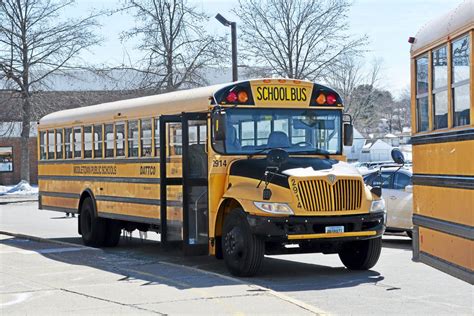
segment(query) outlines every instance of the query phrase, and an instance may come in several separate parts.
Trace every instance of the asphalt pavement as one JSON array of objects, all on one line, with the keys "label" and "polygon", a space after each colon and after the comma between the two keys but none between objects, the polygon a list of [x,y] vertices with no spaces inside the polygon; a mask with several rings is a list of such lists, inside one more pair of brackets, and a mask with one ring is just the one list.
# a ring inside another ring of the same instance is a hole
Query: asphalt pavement
[{"label": "asphalt pavement", "polygon": [[[65,313],[86,314],[148,313],[171,314],[293,314],[353,314],[357,315],[378,314],[455,314],[474,315],[473,287],[468,284],[423,264],[411,262],[411,240],[403,236],[384,236],[384,248],[379,262],[372,270],[356,272],[346,270],[336,255],[309,254],[266,257],[261,273],[253,278],[235,278],[229,275],[222,261],[208,256],[185,257],[177,250],[161,250],[156,233],[149,233],[146,239],[140,239],[137,232],[130,238],[122,238],[118,247],[111,249],[96,249],[82,246],[77,230],[77,218],[66,217],[61,213],[38,210],[36,203],[27,202],[0,205],[0,303],[2,314],[61,314]],[[20,234],[45,238],[36,240],[22,238]]]}]

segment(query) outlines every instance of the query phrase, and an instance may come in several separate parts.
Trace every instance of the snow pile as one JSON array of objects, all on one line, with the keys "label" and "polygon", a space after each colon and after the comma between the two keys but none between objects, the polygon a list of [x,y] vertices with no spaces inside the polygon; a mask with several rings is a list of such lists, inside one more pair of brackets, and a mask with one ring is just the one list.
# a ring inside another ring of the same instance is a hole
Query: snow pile
[{"label": "snow pile", "polygon": [[37,195],[38,193],[38,187],[36,186],[32,186],[26,181],[22,180],[21,182],[16,185],[12,186],[0,186],[0,196],[11,195]]}]

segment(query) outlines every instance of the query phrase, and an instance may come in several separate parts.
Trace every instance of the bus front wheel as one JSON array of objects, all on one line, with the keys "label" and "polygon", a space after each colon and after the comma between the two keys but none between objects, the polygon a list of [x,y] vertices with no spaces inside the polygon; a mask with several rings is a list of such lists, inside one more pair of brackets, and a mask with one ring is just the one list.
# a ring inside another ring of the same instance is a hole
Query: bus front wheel
[{"label": "bus front wheel", "polygon": [[373,267],[377,262],[380,256],[382,245],[382,237],[372,239],[348,242],[344,244],[339,252],[339,256],[342,262],[348,269],[355,270],[367,270]]},{"label": "bus front wheel", "polygon": [[84,244],[88,246],[99,247],[103,245],[105,240],[106,228],[106,224],[105,220],[97,217],[95,215],[93,207],[93,203],[92,198],[88,197],[83,201],[79,218],[82,237]]},{"label": "bus front wheel", "polygon": [[238,208],[231,211],[226,217],[224,221],[222,241],[222,251],[225,263],[229,271],[236,276],[252,276],[257,273],[262,263],[264,255],[264,241],[252,233],[244,212],[242,209]]}]

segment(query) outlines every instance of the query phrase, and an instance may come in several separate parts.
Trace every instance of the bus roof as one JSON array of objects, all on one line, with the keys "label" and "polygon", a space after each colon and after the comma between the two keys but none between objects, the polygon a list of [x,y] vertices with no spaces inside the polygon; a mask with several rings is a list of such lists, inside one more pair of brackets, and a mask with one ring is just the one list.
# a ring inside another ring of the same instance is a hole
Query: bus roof
[{"label": "bus roof", "polygon": [[221,84],[211,86],[185,90],[137,98],[99,104],[55,112],[47,115],[40,119],[39,124],[41,129],[49,127],[73,125],[85,122],[103,122],[116,120],[121,117],[125,119],[136,117],[163,115],[164,114],[178,114],[182,112],[201,112],[209,110],[210,101],[216,91],[230,84]]},{"label": "bus roof", "polygon": [[[248,105],[271,106],[283,106],[287,107],[290,101],[292,106],[323,106],[342,107],[342,101],[339,95],[332,89],[309,81],[290,79],[273,78],[271,79],[253,79],[167,93],[157,95],[100,104],[55,112],[42,117],[39,122],[39,129],[53,128],[58,127],[108,122],[172,114],[180,114],[184,112],[207,112],[212,103],[222,106],[243,106]],[[229,98],[230,93],[234,98],[243,91],[245,91],[245,101],[237,101]],[[316,105],[318,95],[322,98]]]},{"label": "bus roof", "polygon": [[418,32],[415,37],[415,41],[411,47],[411,53],[414,55],[422,52],[430,46],[440,44],[448,39],[449,37],[456,36],[458,32],[462,32],[474,27],[474,0],[465,0],[454,9],[424,25]]}]

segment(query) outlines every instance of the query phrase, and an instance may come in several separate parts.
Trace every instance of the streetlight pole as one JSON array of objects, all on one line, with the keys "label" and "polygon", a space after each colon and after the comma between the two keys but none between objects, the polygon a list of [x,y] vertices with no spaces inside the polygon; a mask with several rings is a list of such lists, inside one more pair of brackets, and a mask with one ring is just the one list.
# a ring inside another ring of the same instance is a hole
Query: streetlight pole
[{"label": "streetlight pole", "polygon": [[232,80],[237,82],[238,78],[237,57],[237,39],[236,22],[231,22],[224,18],[221,14],[217,14],[215,17],[219,22],[225,26],[230,26],[231,28],[231,35],[232,57]]}]

